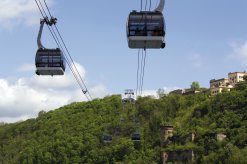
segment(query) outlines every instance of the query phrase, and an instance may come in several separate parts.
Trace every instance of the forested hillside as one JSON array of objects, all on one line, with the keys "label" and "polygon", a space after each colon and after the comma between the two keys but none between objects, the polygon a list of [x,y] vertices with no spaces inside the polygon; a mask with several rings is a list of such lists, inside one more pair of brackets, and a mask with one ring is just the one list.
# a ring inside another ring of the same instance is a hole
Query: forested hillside
[{"label": "forested hillside", "polygon": [[[181,95],[173,94],[167,95],[159,99],[155,99],[151,97],[138,98],[135,104],[127,103],[123,104],[119,95],[110,96],[103,99],[98,99],[88,102],[73,103],[50,112],[40,112],[36,119],[30,119],[24,122],[0,126],[0,163],[87,163],[161,163],[161,152],[165,152],[180,150],[193,150],[195,155],[194,160],[195,163],[247,163],[247,89],[246,85],[242,85],[232,91],[223,93],[213,97],[206,93],[200,93],[193,95]],[[160,125],[171,125],[174,127],[173,138],[161,148],[160,144]],[[132,132],[140,132],[141,136],[140,142],[133,142],[131,139]],[[218,133],[224,133],[227,137],[222,141],[217,141],[214,135]],[[103,136],[112,135],[112,143],[104,143]],[[193,142],[186,139],[186,136],[190,133],[196,134]]]}]

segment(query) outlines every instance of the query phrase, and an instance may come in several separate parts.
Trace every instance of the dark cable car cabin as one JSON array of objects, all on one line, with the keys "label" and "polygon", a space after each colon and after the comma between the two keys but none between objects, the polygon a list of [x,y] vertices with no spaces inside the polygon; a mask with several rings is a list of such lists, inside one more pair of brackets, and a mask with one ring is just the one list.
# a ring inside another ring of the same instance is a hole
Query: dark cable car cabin
[{"label": "dark cable car cabin", "polygon": [[138,12],[136,11],[132,11],[129,15],[127,23],[127,32],[128,44],[129,48],[138,48],[136,49],[142,48],[147,49],[145,48],[155,49],[164,48],[165,46],[164,38],[165,36],[165,23],[164,18],[162,13],[164,6],[164,0],[161,0],[159,6],[153,11],[142,11]]},{"label": "dark cable car cabin", "polygon": [[135,132],[133,133],[132,134],[132,141],[136,142],[140,142],[141,136],[139,132]]},{"label": "dark cable car cabin", "polygon": [[52,18],[49,22],[48,18],[46,18],[41,20],[39,33],[37,41],[38,43],[38,49],[36,55],[35,61],[36,69],[36,74],[39,75],[51,75],[49,76],[58,75],[64,75],[66,65],[64,56],[62,52],[59,48],[53,49],[48,49],[43,46],[41,42],[41,37],[43,29],[43,27],[45,23],[51,26],[51,25],[56,23],[56,19],[54,18]]},{"label": "dark cable car cabin", "polygon": [[106,143],[111,143],[112,141],[112,136],[108,135],[104,135],[103,138],[103,142]]},{"label": "dark cable car cabin", "polygon": [[64,75],[65,67],[65,60],[62,52],[59,48],[57,49],[38,49],[35,60],[36,66],[36,74],[39,75],[52,75],[50,76],[57,75]]}]

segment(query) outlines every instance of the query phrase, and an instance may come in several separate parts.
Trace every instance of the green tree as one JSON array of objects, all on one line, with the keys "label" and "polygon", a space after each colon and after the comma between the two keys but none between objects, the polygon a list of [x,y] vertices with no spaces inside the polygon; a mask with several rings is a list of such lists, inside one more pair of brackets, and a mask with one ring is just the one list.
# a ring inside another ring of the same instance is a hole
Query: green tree
[{"label": "green tree", "polygon": [[[247,89],[240,90],[235,90],[210,97],[204,93],[200,93],[193,95],[178,95],[174,94],[168,95],[160,99],[154,99],[150,97],[140,97],[135,103],[128,106],[122,104],[120,95],[110,96],[100,99],[96,99],[90,102],[82,102],[74,103],[46,113],[41,111],[41,117],[39,117],[22,122],[0,125],[0,163],[86,163],[160,163],[160,151],[175,151],[193,149],[196,155],[196,163],[234,163],[247,163],[247,109],[246,105]],[[174,137],[168,139],[166,147],[160,148],[160,125],[170,125],[174,125]],[[102,137],[105,130],[113,136],[112,142],[107,144],[103,142]],[[138,130],[141,134],[141,142],[134,142],[131,139],[131,133]],[[227,136],[224,141],[219,142],[216,138],[216,133],[223,133]],[[187,135],[192,132],[195,134],[195,140],[191,143],[191,137]]]},{"label": "green tree", "polygon": [[159,88],[157,91],[157,94],[159,98],[161,98],[165,96],[166,94],[165,95],[165,90],[163,88]]},{"label": "green tree", "polygon": [[199,82],[195,81],[193,81],[191,85],[191,89],[196,90],[200,90],[200,86]]},{"label": "green tree", "polygon": [[43,109],[42,112],[41,110],[38,114],[38,117],[40,117],[46,113]]}]

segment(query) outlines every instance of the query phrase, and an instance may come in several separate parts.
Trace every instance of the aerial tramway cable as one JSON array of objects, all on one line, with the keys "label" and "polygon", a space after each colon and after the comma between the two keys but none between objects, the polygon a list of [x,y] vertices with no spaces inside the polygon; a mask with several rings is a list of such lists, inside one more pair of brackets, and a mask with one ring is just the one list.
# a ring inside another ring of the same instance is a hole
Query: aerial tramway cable
[{"label": "aerial tramway cable", "polygon": [[[68,54],[73,66],[75,67],[76,71],[79,76],[79,77],[85,88],[85,90],[83,92],[85,95],[87,92],[89,96],[92,100],[92,97],[90,93],[91,92],[88,92],[87,85],[86,87],[85,83],[82,78],[74,62],[74,60],[73,60],[71,55],[67,47],[61,34],[58,29],[57,25],[55,23],[55,28],[65,48]],[[52,17],[51,13],[46,2],[46,0],[44,0],[45,5],[50,15],[50,17]]]},{"label": "aerial tramway cable", "polygon": [[[83,88],[81,84],[80,83],[80,82],[73,69],[67,57],[66,53],[64,53],[64,50],[55,32],[53,28],[50,29],[50,28],[48,25],[50,32],[52,35],[59,48],[61,48],[63,52],[65,55],[66,61],[70,68],[76,80],[80,87],[81,88]],[[40,1],[40,0],[39,1],[41,8],[38,6],[43,17],[44,17],[44,16],[48,18],[46,13],[43,7],[41,2]],[[42,11],[41,9],[42,7]],[[44,11],[44,14],[43,13]]]},{"label": "aerial tramway cable", "polygon": [[142,95],[144,81],[145,72],[146,60],[146,49],[144,49],[144,57],[143,62],[143,66],[142,70],[143,68],[142,73],[141,86],[141,93]]},{"label": "aerial tramway cable", "polygon": [[137,80],[136,93],[136,97],[139,93],[139,67],[140,61],[139,63],[140,59],[140,49],[138,49],[138,56],[137,69]]},{"label": "aerial tramway cable", "polygon": [[[62,47],[60,42],[53,28],[51,28],[47,25],[50,31],[50,34],[51,32],[53,38],[57,44],[59,48],[61,48],[64,54],[65,54],[64,52],[64,51],[63,47]],[[71,66],[71,65],[66,55],[65,55],[66,61],[70,68],[76,80],[80,86],[81,89],[82,87],[78,79],[78,78],[75,73]],[[46,19],[47,18],[48,18],[46,13],[40,1],[40,0],[39,1],[41,8],[38,6],[43,17],[44,17],[45,14]],[[42,7],[42,11],[41,9]],[[44,14],[43,13],[44,11]]]},{"label": "aerial tramway cable", "polygon": [[137,81],[136,92],[136,96],[141,95],[142,95],[144,82],[145,72],[146,63],[146,59],[147,53],[145,49],[139,49],[138,51],[138,55],[137,70]]},{"label": "aerial tramway cable", "polygon": [[142,0],[141,1],[141,10],[139,11],[142,11]]},{"label": "aerial tramway cable", "polygon": [[147,9],[147,0],[145,2],[145,12]]},{"label": "aerial tramway cable", "polygon": [[[84,81],[83,80],[72,58],[65,43],[63,38],[62,38],[61,34],[58,29],[55,23],[55,28],[59,36],[60,37],[58,38],[57,34],[56,33],[52,27],[52,25],[50,28],[48,24],[47,25],[49,30],[53,38],[58,46],[62,51],[65,56],[66,61],[71,71],[83,93],[86,97],[88,101],[92,100],[92,97],[87,88]],[[40,4],[38,4],[37,0],[35,0],[36,3],[42,16],[44,19],[48,19],[48,17],[44,8],[40,0],[39,1]],[[51,20],[54,19],[52,16],[47,4],[45,0],[44,1],[45,5],[49,14],[51,18]],[[64,48],[65,47],[67,54],[68,52],[69,58],[65,52],[63,47],[64,45]],[[64,44],[62,46],[61,41]]]},{"label": "aerial tramway cable", "polygon": [[[165,4],[165,0],[160,0],[159,5],[157,0],[156,5],[152,5],[152,0],[145,0],[145,5],[143,0],[141,0],[141,9],[139,12],[134,10],[129,14],[127,22],[127,39],[129,48],[138,49],[138,56],[137,71],[136,96],[142,95],[144,82],[146,62],[147,53],[147,49],[156,49],[165,48],[166,45],[164,40],[165,38],[165,20],[162,12],[164,8]],[[157,7],[151,11],[152,6]]]}]

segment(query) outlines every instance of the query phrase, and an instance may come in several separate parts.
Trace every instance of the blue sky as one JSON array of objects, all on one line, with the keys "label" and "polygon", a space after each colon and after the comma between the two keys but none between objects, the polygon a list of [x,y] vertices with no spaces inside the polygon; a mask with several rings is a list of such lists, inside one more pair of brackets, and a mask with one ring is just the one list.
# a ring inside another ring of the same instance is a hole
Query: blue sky
[{"label": "blue sky", "polygon": [[[146,69],[143,89],[151,92],[161,88],[169,89],[189,87],[192,81],[197,81],[204,87],[209,87],[209,79],[226,77],[228,72],[246,70],[247,62],[247,0],[241,0],[232,1],[226,0],[188,0],[184,1],[166,0],[166,5],[164,13],[166,24],[166,41],[167,45],[166,49],[147,50]],[[76,0],[72,1],[64,0],[47,0],[53,15],[58,18],[58,26],[73,57],[82,72],[88,86],[92,90],[94,97],[101,97],[105,95],[116,93],[122,93],[124,89],[131,88],[135,89],[136,85],[137,55],[137,50],[128,48],[126,36],[126,21],[130,10],[140,10],[140,0],[129,0],[87,1]],[[33,116],[40,110],[48,110],[73,101],[81,101],[82,99],[75,82],[67,68],[67,75],[64,79],[50,78],[41,79],[34,76],[34,59],[37,48],[36,41],[40,15],[36,6],[34,0],[1,0],[0,5],[0,43],[1,47],[0,74],[0,111],[0,121],[10,121]],[[46,47],[54,47],[55,43],[46,29],[43,36],[43,42]],[[29,101],[24,95],[30,94],[29,90],[36,100]],[[33,103],[33,107],[38,106],[35,110],[27,109]],[[157,0],[152,0],[153,7],[157,4]],[[15,107],[16,103],[20,103],[21,108]],[[55,100],[46,103],[50,97]],[[55,84],[62,83],[58,88]],[[25,100],[24,104],[20,99]],[[46,101],[42,100],[45,96]],[[62,99],[62,103],[58,103]]]}]

